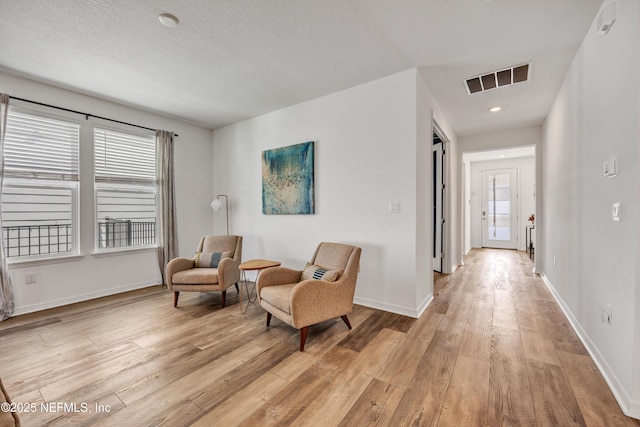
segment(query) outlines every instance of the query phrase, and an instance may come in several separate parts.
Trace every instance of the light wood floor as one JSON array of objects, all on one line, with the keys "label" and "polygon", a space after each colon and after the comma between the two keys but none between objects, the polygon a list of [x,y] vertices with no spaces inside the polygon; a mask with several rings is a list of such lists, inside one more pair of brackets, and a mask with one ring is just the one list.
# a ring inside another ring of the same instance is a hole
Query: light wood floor
[{"label": "light wood floor", "polygon": [[14,403],[60,402],[77,404],[78,413],[40,411],[20,414],[24,425],[178,426],[182,425],[227,426],[239,425],[358,426],[369,425],[512,426],[640,426],[638,422],[624,416],[595,366],[541,280],[531,273],[531,264],[526,255],[514,251],[474,250],[454,275],[437,277],[436,297],[419,320],[358,306],[350,316],[353,330],[349,331],[339,318],[310,328],[304,353],[298,352],[298,332],[274,318],[269,329],[265,327],[265,313],[259,306],[251,305],[246,316],[240,313],[235,289],[228,292],[226,308],[221,309],[219,294],[181,294],[179,309],[172,308],[172,293],[156,287],[15,318],[0,323],[0,375]]}]

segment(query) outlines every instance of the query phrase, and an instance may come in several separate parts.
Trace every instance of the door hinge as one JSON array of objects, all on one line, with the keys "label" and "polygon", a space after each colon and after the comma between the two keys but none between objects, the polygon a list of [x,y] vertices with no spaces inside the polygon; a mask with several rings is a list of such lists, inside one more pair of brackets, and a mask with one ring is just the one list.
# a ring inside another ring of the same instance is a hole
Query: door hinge
[{"label": "door hinge", "polygon": [[445,184],[442,184],[442,188],[443,190],[447,187],[446,186]]},{"label": "door hinge", "polygon": [[445,218],[442,218],[441,221],[442,224],[445,224],[446,220],[445,222]]}]

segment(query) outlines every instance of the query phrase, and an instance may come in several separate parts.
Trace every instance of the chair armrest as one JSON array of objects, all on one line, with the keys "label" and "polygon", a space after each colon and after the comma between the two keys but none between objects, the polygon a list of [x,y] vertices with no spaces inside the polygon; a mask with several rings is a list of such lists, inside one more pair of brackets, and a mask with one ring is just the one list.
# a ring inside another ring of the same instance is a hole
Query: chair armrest
[{"label": "chair armrest", "polygon": [[272,267],[263,270],[259,273],[256,285],[258,291],[258,295],[260,294],[260,290],[265,287],[270,286],[294,283],[299,282],[302,274],[302,271],[295,270],[283,267]]},{"label": "chair armrest", "polygon": [[310,279],[299,283],[291,290],[291,315],[294,328],[299,328],[342,316],[351,312],[353,305],[353,297],[355,290],[355,282],[343,280],[332,282]]},{"label": "chair armrest", "polygon": [[221,286],[225,289],[230,286],[238,282],[240,278],[239,262],[231,258],[223,258],[218,265],[218,281]]},{"label": "chair armrest", "polygon": [[172,288],[172,278],[175,273],[186,270],[194,268],[195,259],[190,259],[178,257],[170,260],[166,267],[166,272],[165,277],[169,290],[173,289]]}]

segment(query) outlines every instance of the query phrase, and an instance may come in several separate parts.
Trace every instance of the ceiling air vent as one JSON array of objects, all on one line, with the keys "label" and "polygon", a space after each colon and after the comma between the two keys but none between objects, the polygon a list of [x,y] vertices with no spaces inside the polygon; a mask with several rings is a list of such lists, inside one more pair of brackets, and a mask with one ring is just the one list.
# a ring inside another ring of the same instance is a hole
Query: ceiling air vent
[{"label": "ceiling air vent", "polygon": [[512,85],[518,83],[528,81],[529,75],[530,64],[525,64],[477,76],[466,80],[465,83],[468,93],[471,94],[488,90]]}]

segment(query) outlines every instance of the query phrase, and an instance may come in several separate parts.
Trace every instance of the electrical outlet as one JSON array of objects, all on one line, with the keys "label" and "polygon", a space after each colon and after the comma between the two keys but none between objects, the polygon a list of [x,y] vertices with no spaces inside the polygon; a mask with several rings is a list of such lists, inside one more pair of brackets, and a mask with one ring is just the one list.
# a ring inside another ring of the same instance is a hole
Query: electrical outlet
[{"label": "electrical outlet", "polygon": [[31,272],[26,274],[26,284],[35,284],[36,282],[36,273]]}]

